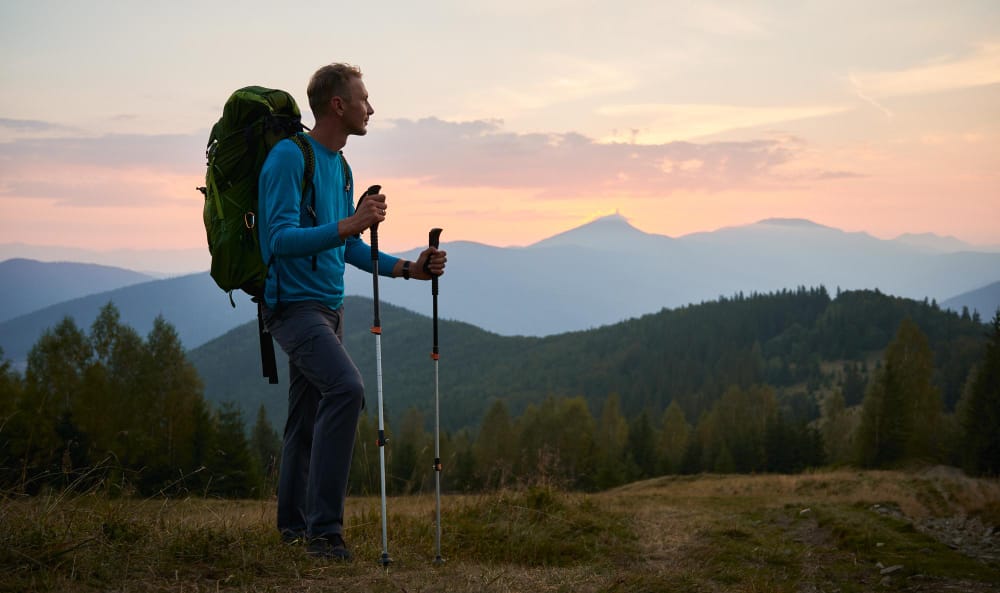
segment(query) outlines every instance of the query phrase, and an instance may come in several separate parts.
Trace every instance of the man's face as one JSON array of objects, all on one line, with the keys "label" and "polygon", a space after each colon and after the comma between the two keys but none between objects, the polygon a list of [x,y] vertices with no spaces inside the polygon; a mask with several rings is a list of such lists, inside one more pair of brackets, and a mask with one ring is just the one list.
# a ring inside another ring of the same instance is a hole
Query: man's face
[{"label": "man's face", "polygon": [[363,81],[359,78],[355,77],[350,79],[349,83],[351,99],[342,102],[344,111],[342,119],[348,134],[363,135],[367,134],[367,122],[374,111],[368,99],[368,93]]}]

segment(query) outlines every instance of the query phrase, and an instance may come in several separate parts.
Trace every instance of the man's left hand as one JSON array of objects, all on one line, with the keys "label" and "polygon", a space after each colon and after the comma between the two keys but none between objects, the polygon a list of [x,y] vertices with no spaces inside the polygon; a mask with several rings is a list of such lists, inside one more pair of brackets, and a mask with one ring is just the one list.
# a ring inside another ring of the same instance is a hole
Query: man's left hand
[{"label": "man's left hand", "polygon": [[440,276],[444,274],[447,259],[447,255],[446,251],[432,247],[428,247],[420,255],[417,261],[411,266],[410,273],[411,278],[422,280],[429,280],[433,277]]}]

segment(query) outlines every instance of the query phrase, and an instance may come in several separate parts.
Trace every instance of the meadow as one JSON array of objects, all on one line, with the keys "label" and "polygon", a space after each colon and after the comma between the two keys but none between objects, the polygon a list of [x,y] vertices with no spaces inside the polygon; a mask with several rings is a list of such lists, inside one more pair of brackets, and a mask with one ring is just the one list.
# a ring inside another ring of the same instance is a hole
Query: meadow
[{"label": "meadow", "polygon": [[351,562],[320,561],[307,556],[302,546],[282,544],[273,528],[274,500],[226,500],[198,497],[163,499],[112,498],[97,492],[73,493],[71,489],[23,498],[7,492],[0,508],[0,591],[119,592],[285,591],[460,592],[645,592],[998,591],[1000,582],[1000,481],[971,478],[949,467],[907,471],[825,471],[795,475],[711,475],[662,477],[599,493],[570,493],[545,485],[474,495],[445,495],[443,502],[443,565],[434,565],[434,496],[391,497],[388,502],[390,566],[380,567],[381,537],[378,498],[349,498],[346,537],[355,557]]}]

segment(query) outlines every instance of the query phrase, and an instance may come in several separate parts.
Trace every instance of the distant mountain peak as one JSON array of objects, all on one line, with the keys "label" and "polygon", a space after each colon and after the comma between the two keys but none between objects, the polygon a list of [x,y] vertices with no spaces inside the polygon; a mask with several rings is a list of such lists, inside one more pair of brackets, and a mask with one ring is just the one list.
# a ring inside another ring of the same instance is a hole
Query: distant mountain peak
[{"label": "distant mountain peak", "polygon": [[614,213],[597,217],[590,221],[590,223],[603,222],[619,222],[628,224],[629,222],[628,218],[621,214],[617,208]]},{"label": "distant mountain peak", "polygon": [[905,245],[927,251],[954,252],[974,250],[974,246],[968,244],[953,236],[943,236],[929,232],[922,233],[904,233],[895,238],[894,241]]},{"label": "distant mountain peak", "polygon": [[831,228],[826,226],[809,220],[800,218],[783,218],[778,217],[774,218],[768,218],[759,221],[755,224],[766,225],[783,226],[805,228]]},{"label": "distant mountain peak", "polygon": [[528,247],[544,247],[573,245],[590,247],[612,245],[625,241],[642,240],[652,237],[668,239],[664,236],[652,235],[641,230],[632,225],[628,218],[616,209],[614,213],[597,217],[579,226],[557,234],[532,244]]}]

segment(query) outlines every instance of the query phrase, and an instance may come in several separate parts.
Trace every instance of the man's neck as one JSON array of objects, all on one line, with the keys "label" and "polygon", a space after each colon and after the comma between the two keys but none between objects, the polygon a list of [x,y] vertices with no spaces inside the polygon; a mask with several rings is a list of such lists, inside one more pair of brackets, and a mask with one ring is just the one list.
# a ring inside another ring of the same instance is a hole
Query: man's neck
[{"label": "man's neck", "polygon": [[339,128],[321,120],[317,122],[309,133],[315,140],[325,147],[335,152],[340,151],[346,144],[348,134]]}]

